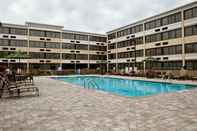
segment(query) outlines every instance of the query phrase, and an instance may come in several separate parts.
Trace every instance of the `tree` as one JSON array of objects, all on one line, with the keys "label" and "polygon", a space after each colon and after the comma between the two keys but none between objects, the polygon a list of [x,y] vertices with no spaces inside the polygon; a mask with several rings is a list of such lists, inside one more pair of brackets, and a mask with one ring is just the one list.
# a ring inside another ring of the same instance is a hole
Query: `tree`
[{"label": "tree", "polygon": [[8,52],[0,52],[0,58],[6,58],[8,56]]},{"label": "tree", "polygon": [[157,59],[150,56],[150,57],[145,58],[144,62],[147,64],[147,62],[150,66],[150,69],[152,69],[153,65],[154,62],[158,62],[158,60]]},{"label": "tree", "polygon": [[11,59],[18,59],[19,61],[19,65],[20,63],[21,58],[22,59],[26,59],[30,58],[30,56],[23,52],[20,51],[22,50],[18,50],[18,51],[11,53],[11,54],[6,56],[6,58]]},{"label": "tree", "polygon": [[151,78],[155,77],[155,71],[152,70],[152,69],[154,65],[153,64],[154,62],[158,62],[158,60],[152,57],[147,57],[144,61],[147,65],[148,63],[150,67],[146,73],[146,77]]},{"label": "tree", "polygon": [[20,51],[22,50],[19,50],[17,51],[13,53],[12,53],[5,58],[12,59],[18,59],[20,64],[20,59],[26,59],[30,58],[30,56],[23,52]]}]

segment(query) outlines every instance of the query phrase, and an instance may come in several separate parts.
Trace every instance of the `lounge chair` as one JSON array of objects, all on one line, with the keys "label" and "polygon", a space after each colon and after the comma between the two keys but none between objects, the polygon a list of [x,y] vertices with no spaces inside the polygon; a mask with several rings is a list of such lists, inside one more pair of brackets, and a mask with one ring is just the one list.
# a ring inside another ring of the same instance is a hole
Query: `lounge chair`
[{"label": "lounge chair", "polygon": [[197,76],[192,76],[191,79],[195,81],[197,81]]},{"label": "lounge chair", "polygon": [[162,74],[162,77],[160,78],[165,79],[174,79],[175,77],[171,71],[167,71],[166,73]]},{"label": "lounge chair", "polygon": [[7,78],[0,76],[0,81],[3,82],[1,89],[2,89],[2,92],[1,97],[3,93],[6,92],[7,92],[9,96],[13,96],[16,92],[17,94],[17,96],[21,96],[21,93],[28,92],[34,92],[35,94],[35,95],[39,96],[39,90],[38,88],[34,86],[30,86],[19,84],[15,82],[9,82],[9,80]]},{"label": "lounge chair", "polygon": [[10,82],[11,82],[23,85],[27,86],[28,85],[34,85],[33,76],[31,75],[8,75],[8,77],[7,77],[9,81]]},{"label": "lounge chair", "polygon": [[0,99],[2,97],[3,93],[3,82],[0,78]]},{"label": "lounge chair", "polygon": [[179,71],[179,75],[175,76],[174,79],[183,80],[187,80],[192,78],[190,77],[188,71],[186,69],[182,69]]},{"label": "lounge chair", "polygon": [[131,71],[126,75],[131,76],[136,76],[136,75],[135,71]]}]

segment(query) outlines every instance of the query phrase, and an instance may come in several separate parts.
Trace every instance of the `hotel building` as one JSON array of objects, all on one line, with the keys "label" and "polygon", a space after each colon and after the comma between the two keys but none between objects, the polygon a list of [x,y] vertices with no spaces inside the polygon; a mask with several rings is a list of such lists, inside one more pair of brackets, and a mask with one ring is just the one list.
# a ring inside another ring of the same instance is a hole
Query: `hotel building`
[{"label": "hotel building", "polygon": [[[20,63],[28,70],[46,69],[55,70],[60,66],[63,70],[70,69],[92,69],[94,70],[102,65],[109,71],[113,69],[118,70],[124,69],[127,67],[136,67],[140,70],[144,71],[151,68],[160,71],[167,71],[169,70],[177,72],[183,67],[187,68],[192,74],[197,74],[197,1],[183,6],[160,14],[149,18],[144,19],[117,29],[107,32],[107,34],[101,34],[64,30],[63,26],[50,25],[28,22],[23,25],[1,23],[0,28],[0,66],[6,66],[9,62],[12,66],[19,62],[17,59],[6,59],[4,56],[17,50],[24,52],[31,56],[29,59],[23,59]],[[147,57],[153,57],[156,61],[153,65],[144,61]]]},{"label": "hotel building", "polygon": [[102,64],[106,63],[106,55],[107,45],[106,41],[107,39],[106,35],[92,33],[73,31],[62,29],[65,27],[59,26],[42,24],[27,22],[26,21],[25,25],[19,25],[13,24],[1,23],[0,32],[0,60],[1,66],[6,66],[8,63],[13,66],[19,66],[19,60],[15,59],[6,59],[5,56],[15,51],[19,50],[29,55],[31,57],[28,59],[20,59],[20,66],[24,67],[28,70],[57,70],[59,67],[65,70],[68,69],[95,69]]},{"label": "hotel building", "polygon": [[[165,71],[171,70],[175,72],[179,70],[183,67],[187,68],[189,70],[193,73],[197,74],[197,12],[197,2],[193,2],[184,6],[165,12],[160,14],[125,26],[111,31],[107,32],[108,38],[108,54],[107,58],[108,62],[108,70],[117,69],[122,69],[128,67],[136,66],[139,70],[143,70],[153,68],[154,70]],[[144,61],[148,57],[152,57],[156,61],[153,65]]]}]

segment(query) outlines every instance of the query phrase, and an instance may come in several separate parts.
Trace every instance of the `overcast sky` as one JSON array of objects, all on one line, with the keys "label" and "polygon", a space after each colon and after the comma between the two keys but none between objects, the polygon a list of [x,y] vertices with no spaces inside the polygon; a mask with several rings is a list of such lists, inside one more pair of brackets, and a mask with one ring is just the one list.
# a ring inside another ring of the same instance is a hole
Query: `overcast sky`
[{"label": "overcast sky", "polygon": [[195,1],[196,0],[0,0],[0,21],[5,22],[21,24],[24,24],[25,21],[37,22],[49,24],[62,25],[67,29],[72,30],[91,32],[100,33],[104,33],[111,30],[131,23],[142,19],[174,8],[190,2]]}]

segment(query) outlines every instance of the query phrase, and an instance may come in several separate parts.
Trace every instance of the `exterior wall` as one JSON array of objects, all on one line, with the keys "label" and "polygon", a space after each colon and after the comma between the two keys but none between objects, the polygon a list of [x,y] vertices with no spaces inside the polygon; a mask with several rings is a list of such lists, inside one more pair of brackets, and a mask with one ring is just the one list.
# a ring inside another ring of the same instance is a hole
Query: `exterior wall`
[{"label": "exterior wall", "polygon": [[[193,74],[197,75],[197,69],[195,65],[197,60],[197,2],[192,3],[173,10],[151,17],[129,25],[107,32],[108,38],[108,67],[112,69],[116,68],[116,70],[127,67],[137,66],[141,70],[149,69],[144,61],[148,57],[152,57],[158,60],[158,63],[160,63],[159,67],[156,66],[155,70],[162,71],[168,71],[170,70],[176,72],[182,67],[185,66],[189,69],[193,71]],[[193,26],[193,34],[186,35],[189,26]],[[135,38],[143,37],[143,42],[138,45]],[[140,50],[144,50],[143,54],[139,56],[136,56],[135,53]],[[177,68],[173,69],[170,65],[174,62],[176,66],[177,64]],[[150,42],[146,42],[150,35],[150,39],[157,39],[159,40],[154,40]],[[168,31],[168,39],[163,39]],[[172,51],[167,54],[165,52],[167,49]],[[141,28],[137,30],[135,26],[141,26]],[[166,18],[168,24],[163,23]],[[114,57],[110,59],[111,54],[114,54]],[[174,37],[174,32],[179,34]],[[160,52],[158,53],[153,53],[154,50]],[[194,44],[191,47],[187,44],[192,44],[190,43]],[[114,45],[114,47],[110,48],[110,45]],[[152,26],[150,29],[145,27],[150,27],[148,26]],[[187,50],[192,50],[188,52],[184,52]],[[167,69],[165,65],[169,64]],[[178,49],[182,49],[181,53]],[[136,41],[133,44],[132,41]],[[178,48],[179,45],[182,48]],[[181,61],[181,66],[179,65]],[[135,28],[135,31],[132,29]],[[119,46],[122,44],[122,47]],[[193,11],[187,11],[192,10]]]},{"label": "exterior wall", "polygon": [[[70,64],[75,65],[73,64],[86,65],[95,64],[100,64],[106,61],[106,48],[107,46],[106,41],[106,37],[105,35],[82,32],[72,31],[63,30],[63,27],[59,26],[47,25],[35,23],[29,23],[29,22],[24,25],[18,25],[2,23],[0,33],[0,53],[8,53],[14,52],[19,50],[28,54],[31,56],[31,59],[20,60],[20,64],[21,63],[27,64],[27,71],[33,65],[46,65],[55,64],[59,66],[57,67],[62,67],[62,65]],[[7,63],[12,64],[16,64],[19,62],[17,59],[13,59],[9,60],[4,57],[0,57],[0,64],[3,64]],[[77,38],[71,39],[67,38],[67,39],[63,38],[63,33],[75,35],[79,37],[79,39]],[[20,35],[20,33],[16,33],[12,34],[12,29],[14,30],[16,28],[25,30],[25,35]],[[19,42],[12,46],[11,42],[12,40],[16,41],[21,40],[25,41],[25,45],[23,45]],[[88,39],[84,40],[79,36],[89,37],[93,39],[94,36],[95,40],[96,41]],[[51,35],[55,32],[57,36],[51,36],[47,36],[47,32]],[[64,53],[68,56],[74,56],[71,58],[64,58]],[[31,32],[35,31],[39,34],[33,35],[31,34]],[[64,48],[68,46],[66,45],[70,45],[74,48]],[[101,57],[105,59],[103,60],[95,59]],[[89,47],[87,49],[83,49],[83,46]],[[42,31],[46,35],[40,35]],[[90,46],[96,48],[91,50]],[[99,41],[100,37],[103,39]],[[8,29],[7,32],[4,30]],[[99,49],[102,48],[102,50]],[[91,56],[94,55],[94,57]]]}]

